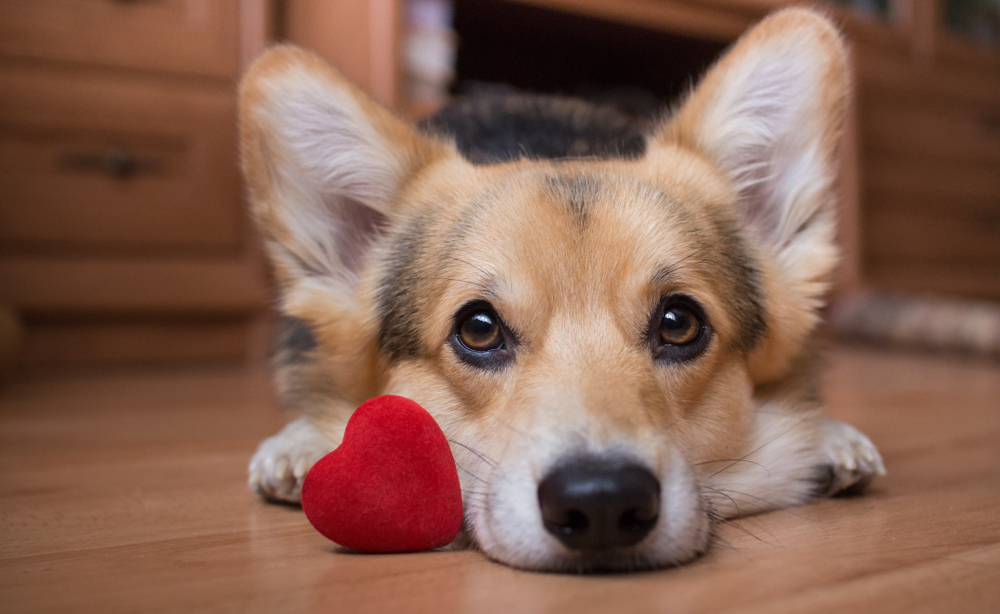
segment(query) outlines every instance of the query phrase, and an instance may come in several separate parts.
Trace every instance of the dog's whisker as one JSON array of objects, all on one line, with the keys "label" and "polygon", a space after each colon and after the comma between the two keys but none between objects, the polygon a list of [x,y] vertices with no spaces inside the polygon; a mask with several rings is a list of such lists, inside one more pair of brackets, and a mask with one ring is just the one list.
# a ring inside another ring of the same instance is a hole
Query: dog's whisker
[{"label": "dog's whisker", "polygon": [[759,518],[752,515],[748,515],[739,519],[741,523],[751,522],[755,524],[756,529],[763,531],[776,541],[780,542],[780,540]]},{"label": "dog's whisker", "polygon": [[777,544],[775,544],[763,539],[733,520],[729,519],[720,519],[721,523],[727,524],[744,533],[756,540],[762,543],[775,547],[781,547]]},{"label": "dog's whisker", "polygon": [[760,463],[755,461],[749,460],[745,458],[720,458],[722,459],[717,459],[693,463],[694,466],[698,466],[722,462],[729,462],[736,463],[743,462],[755,465],[766,471],[770,479],[771,474],[767,467]]},{"label": "dog's whisker", "polygon": [[738,514],[743,514],[736,500],[731,496],[717,489],[713,488],[709,486],[703,486],[707,489],[717,493],[720,495],[729,499],[735,508]]},{"label": "dog's whisker", "polygon": [[527,439],[534,440],[538,439],[536,437],[516,427],[501,419],[497,418],[496,420],[498,424],[512,431],[516,434]]},{"label": "dog's whisker", "polygon": [[492,467],[496,467],[497,462],[472,448],[462,443],[452,439],[448,439],[449,442],[459,446],[463,448],[471,453],[477,457],[485,463]]},{"label": "dog's whisker", "polygon": [[759,501],[768,507],[761,509],[778,509],[778,510],[808,521],[815,521],[815,519],[797,513],[787,508],[783,508],[776,504],[766,499],[747,493],[730,489],[712,489],[720,493],[732,493],[739,496],[751,498]]},{"label": "dog's whisker", "polygon": [[[720,490],[709,487],[705,487],[725,497],[730,500],[740,516],[744,517],[746,521],[754,520],[752,516],[743,516],[743,513],[737,501],[731,496]],[[732,522],[722,517],[717,514],[713,514],[713,521],[717,524],[721,522]],[[768,529],[758,521],[756,521],[759,527],[768,533],[772,537],[777,537]],[[755,505],[756,509],[754,513],[765,511],[769,509],[759,505]],[[738,528],[743,529],[740,525]]]},{"label": "dog's whisker", "polygon": [[746,454],[744,456],[709,476],[709,479],[714,477],[736,465],[738,462],[743,461],[754,454],[790,432],[799,426],[806,420],[811,417],[807,415],[798,421],[790,427],[778,435]]},{"label": "dog's whisker", "polygon": [[456,460],[456,467],[460,469],[474,479],[485,484],[486,480],[482,479],[477,475],[460,464]]},{"label": "dog's whisker", "polygon": [[713,550],[718,544],[725,548],[732,551],[738,551],[738,548],[733,545],[730,541],[719,535],[713,531],[710,538],[712,545]]}]

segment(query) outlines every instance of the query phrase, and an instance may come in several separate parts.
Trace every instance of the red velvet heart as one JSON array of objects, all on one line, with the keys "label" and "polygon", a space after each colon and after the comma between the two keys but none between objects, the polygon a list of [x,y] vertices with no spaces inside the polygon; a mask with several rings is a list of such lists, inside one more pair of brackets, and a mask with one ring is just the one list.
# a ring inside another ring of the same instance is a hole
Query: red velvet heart
[{"label": "red velvet heart", "polygon": [[315,464],[305,478],[302,489],[302,505],[308,519],[321,534],[344,547],[365,552],[382,553],[423,551],[449,544],[461,529],[463,510],[460,484],[454,459],[443,432],[428,412],[412,400],[398,396],[386,395],[371,399],[358,408],[347,423],[342,444]]}]

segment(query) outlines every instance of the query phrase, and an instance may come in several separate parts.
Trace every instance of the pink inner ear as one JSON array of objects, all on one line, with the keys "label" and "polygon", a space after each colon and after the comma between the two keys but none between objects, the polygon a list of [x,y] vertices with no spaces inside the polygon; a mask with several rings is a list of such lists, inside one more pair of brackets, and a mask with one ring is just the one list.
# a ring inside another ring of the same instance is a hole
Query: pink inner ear
[{"label": "pink inner ear", "polygon": [[388,218],[376,210],[348,197],[338,197],[337,210],[334,214],[338,217],[336,245],[339,259],[343,266],[352,273],[358,273],[365,259],[366,252],[375,239],[384,232],[388,222]]},{"label": "pink inner ear", "polygon": [[740,190],[739,204],[746,221],[759,229],[767,236],[772,236],[780,225],[780,211],[777,205],[775,190],[771,182],[776,181],[774,165],[770,157],[772,153],[767,146],[760,146],[754,153],[755,162],[751,163],[740,178],[745,187]]}]

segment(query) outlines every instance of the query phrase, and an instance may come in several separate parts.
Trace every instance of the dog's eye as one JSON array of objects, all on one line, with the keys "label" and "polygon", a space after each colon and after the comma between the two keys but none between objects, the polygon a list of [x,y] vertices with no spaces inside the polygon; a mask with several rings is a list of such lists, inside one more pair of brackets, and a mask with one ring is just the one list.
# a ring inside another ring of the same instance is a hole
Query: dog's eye
[{"label": "dog's eye", "polygon": [[648,331],[648,337],[654,357],[657,361],[665,364],[683,362],[696,358],[708,347],[712,337],[712,330],[699,303],[687,295],[671,294],[663,297],[652,317]]},{"label": "dog's eye", "polygon": [[698,316],[689,308],[683,305],[668,305],[665,310],[659,326],[659,336],[662,343],[673,345],[686,345],[696,340],[701,333],[703,325]]},{"label": "dog's eye", "polygon": [[466,316],[459,325],[459,336],[463,344],[468,348],[475,351],[483,352],[498,349],[503,345],[503,336],[496,316],[488,311],[482,310],[473,312]]},{"label": "dog's eye", "polygon": [[487,371],[495,371],[500,370],[513,363],[518,342],[518,335],[504,323],[494,308],[486,301],[479,300],[468,303],[458,310],[455,316],[453,329],[448,339],[448,343],[459,360],[470,366]]}]

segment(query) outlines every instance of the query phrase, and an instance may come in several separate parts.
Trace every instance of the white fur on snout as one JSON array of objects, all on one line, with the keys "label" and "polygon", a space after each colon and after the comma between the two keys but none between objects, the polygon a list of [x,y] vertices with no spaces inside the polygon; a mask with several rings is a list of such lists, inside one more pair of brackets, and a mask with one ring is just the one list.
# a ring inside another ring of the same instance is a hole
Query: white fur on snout
[{"label": "white fur on snout", "polygon": [[661,488],[660,499],[660,517],[653,531],[638,547],[637,556],[657,567],[685,562],[703,552],[707,545],[710,526],[706,508],[694,475],[690,467],[679,451],[672,447],[660,469],[659,476]]},{"label": "white fur on snout", "polygon": [[[599,449],[582,441],[578,445],[566,447],[566,441],[573,441],[573,437],[558,437],[549,442],[534,437],[520,445],[514,445],[493,469],[486,485],[478,485],[483,493],[468,507],[467,520],[473,537],[485,554],[492,558],[515,567],[554,571],[577,571],[594,569],[631,570],[670,566],[688,561],[705,550],[709,533],[709,518],[693,473],[681,454],[673,446],[659,441],[660,450],[646,450],[646,446],[617,444]],[[649,535],[636,546],[603,552],[588,552],[569,549],[545,529],[538,498],[538,486],[552,468],[562,461],[588,454],[627,459],[649,467],[660,481],[661,488],[659,520]]]}]

